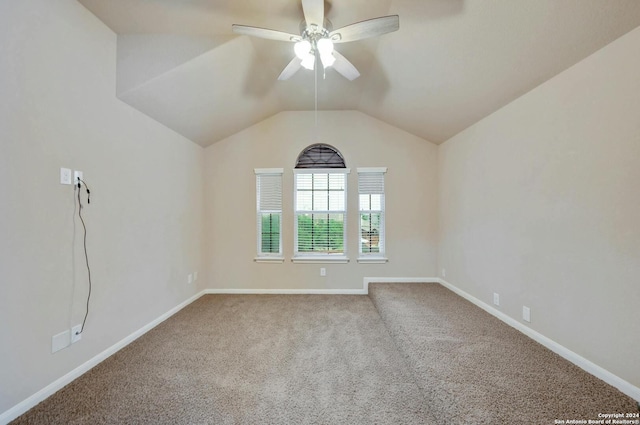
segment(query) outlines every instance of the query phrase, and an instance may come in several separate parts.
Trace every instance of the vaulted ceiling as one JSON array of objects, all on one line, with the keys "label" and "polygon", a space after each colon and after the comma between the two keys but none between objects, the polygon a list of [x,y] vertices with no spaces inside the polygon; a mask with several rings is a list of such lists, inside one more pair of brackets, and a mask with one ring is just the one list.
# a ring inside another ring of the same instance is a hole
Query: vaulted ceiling
[{"label": "vaulted ceiling", "polygon": [[[400,15],[400,30],[377,38],[336,45],[337,49],[358,68],[362,77],[349,82],[330,68],[318,76],[318,110],[358,110],[435,143],[441,143],[634,28],[640,25],[640,0],[330,0],[325,3],[326,16],[336,28],[358,21],[391,14]],[[264,27],[297,34],[303,17],[300,0],[78,0],[118,35],[117,68],[117,97],[202,146],[207,146],[281,111],[314,109],[314,71],[301,70],[288,81],[278,81],[277,77],[293,56],[293,44],[234,35],[231,28],[233,23]]]}]

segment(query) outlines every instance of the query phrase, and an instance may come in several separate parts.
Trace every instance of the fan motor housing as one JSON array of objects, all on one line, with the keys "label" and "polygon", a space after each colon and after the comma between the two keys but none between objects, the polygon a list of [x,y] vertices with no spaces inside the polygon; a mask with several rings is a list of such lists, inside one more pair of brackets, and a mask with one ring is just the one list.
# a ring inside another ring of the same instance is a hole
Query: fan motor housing
[{"label": "fan motor housing", "polygon": [[300,34],[305,38],[313,38],[314,36],[318,38],[327,37],[329,33],[333,30],[333,26],[330,20],[325,17],[323,23],[323,28],[320,28],[314,25],[307,25],[306,21],[304,20],[301,21],[299,26]]}]

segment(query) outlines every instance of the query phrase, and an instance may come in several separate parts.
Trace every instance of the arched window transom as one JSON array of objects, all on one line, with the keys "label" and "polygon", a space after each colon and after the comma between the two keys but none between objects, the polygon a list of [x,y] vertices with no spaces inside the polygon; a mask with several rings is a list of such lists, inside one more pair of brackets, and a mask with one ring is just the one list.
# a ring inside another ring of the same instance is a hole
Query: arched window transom
[{"label": "arched window transom", "polygon": [[315,144],[306,148],[298,157],[295,168],[299,169],[318,168],[346,168],[344,159],[340,152],[335,148],[327,144]]}]

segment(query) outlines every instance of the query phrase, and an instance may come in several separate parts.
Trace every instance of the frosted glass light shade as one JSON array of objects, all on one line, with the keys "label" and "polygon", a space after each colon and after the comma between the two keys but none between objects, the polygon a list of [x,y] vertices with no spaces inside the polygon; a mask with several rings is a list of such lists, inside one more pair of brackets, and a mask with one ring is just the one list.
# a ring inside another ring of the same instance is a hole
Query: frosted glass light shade
[{"label": "frosted glass light shade", "polygon": [[322,56],[326,55],[330,55],[333,52],[334,48],[333,43],[330,39],[326,38],[323,38],[317,41],[317,48],[321,55]]},{"label": "frosted glass light shade", "polygon": [[311,43],[306,40],[302,40],[294,44],[294,51],[297,57],[303,60],[308,56],[311,49]]},{"label": "frosted glass light shade", "polygon": [[326,68],[332,66],[336,60],[336,59],[332,53],[327,53],[329,54],[322,54],[321,56],[321,60],[324,68]]},{"label": "frosted glass light shade", "polygon": [[312,53],[307,53],[307,54],[302,60],[301,64],[304,68],[309,70],[313,70],[315,65],[315,57]]}]

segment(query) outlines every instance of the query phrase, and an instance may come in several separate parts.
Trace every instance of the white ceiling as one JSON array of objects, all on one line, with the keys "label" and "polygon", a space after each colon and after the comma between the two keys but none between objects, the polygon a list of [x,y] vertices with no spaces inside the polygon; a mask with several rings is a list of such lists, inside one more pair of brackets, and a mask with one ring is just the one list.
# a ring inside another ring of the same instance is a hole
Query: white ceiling
[{"label": "white ceiling", "polygon": [[[640,25],[640,0],[331,0],[326,3],[327,16],[336,28],[358,21],[390,14],[400,14],[400,31],[376,38],[336,46],[359,70],[362,76],[350,83],[330,68],[318,82],[318,109],[323,110],[358,110],[435,143],[444,141],[631,30]],[[277,81],[278,75],[293,56],[293,44],[234,35],[230,27],[234,23],[270,28],[297,34],[303,14],[299,0],[78,0],[118,34],[117,89],[119,98],[202,146],[207,146],[283,110],[314,110],[314,73],[302,69],[288,81]]]}]

